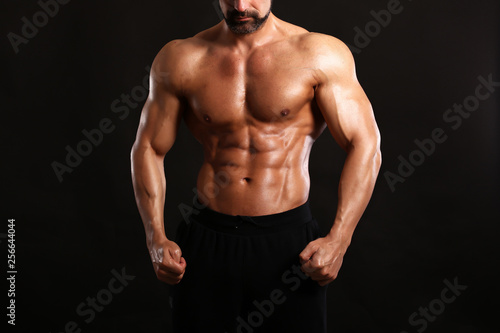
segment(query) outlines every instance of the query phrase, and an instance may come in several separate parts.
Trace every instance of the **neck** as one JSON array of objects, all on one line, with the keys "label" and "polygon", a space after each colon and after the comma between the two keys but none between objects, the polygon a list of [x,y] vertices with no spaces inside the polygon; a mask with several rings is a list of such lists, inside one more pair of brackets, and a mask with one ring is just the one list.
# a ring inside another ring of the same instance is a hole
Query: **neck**
[{"label": "neck", "polygon": [[278,31],[278,20],[271,11],[268,18],[262,25],[258,30],[252,33],[244,34],[237,34],[232,32],[224,21],[221,22],[222,26],[221,36],[225,43],[227,43],[238,49],[245,50],[249,50],[267,43],[273,39],[276,35]]}]

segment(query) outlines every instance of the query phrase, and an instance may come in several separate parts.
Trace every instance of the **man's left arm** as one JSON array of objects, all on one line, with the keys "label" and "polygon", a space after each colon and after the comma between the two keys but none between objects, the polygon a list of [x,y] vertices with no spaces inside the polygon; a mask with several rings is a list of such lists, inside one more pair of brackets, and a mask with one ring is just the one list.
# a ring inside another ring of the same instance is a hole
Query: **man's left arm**
[{"label": "man's left arm", "polygon": [[308,244],[300,255],[302,270],[322,286],[332,282],[337,276],[342,264],[343,257],[348,247],[357,224],[370,200],[381,164],[380,136],[371,105],[356,77],[353,57],[348,48],[341,42],[333,37],[323,36],[320,44],[316,49],[320,54],[317,61],[317,70],[318,84],[315,93],[315,99],[330,131],[337,142],[347,153],[346,160],[340,177],[338,193],[338,206],[336,216],[332,228],[326,237],[318,239]]}]

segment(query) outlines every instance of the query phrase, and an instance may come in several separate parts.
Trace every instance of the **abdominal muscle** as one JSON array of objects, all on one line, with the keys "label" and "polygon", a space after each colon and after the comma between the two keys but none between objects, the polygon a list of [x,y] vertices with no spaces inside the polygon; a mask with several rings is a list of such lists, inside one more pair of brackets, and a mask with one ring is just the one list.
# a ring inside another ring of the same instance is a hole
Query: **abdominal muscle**
[{"label": "abdominal muscle", "polygon": [[307,200],[310,186],[308,167],[309,154],[314,140],[300,128],[283,128],[280,132],[275,129],[270,133],[253,126],[246,125],[236,130],[228,131],[228,134],[214,133],[205,136],[203,141],[205,153],[205,159],[198,176],[197,187],[199,199],[202,203],[213,210],[230,215],[238,215],[255,216],[273,214],[289,210],[299,206]]}]

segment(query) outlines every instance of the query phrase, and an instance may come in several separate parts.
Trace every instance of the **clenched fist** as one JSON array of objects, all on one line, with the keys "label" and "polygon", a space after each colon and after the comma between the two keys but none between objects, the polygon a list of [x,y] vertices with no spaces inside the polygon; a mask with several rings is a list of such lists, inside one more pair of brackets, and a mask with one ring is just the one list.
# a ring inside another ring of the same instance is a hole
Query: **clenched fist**
[{"label": "clenched fist", "polygon": [[309,243],[303,251],[299,255],[301,263],[301,270],[313,280],[318,282],[320,286],[324,286],[334,281],[337,277],[343,261],[343,257],[349,245],[337,239],[328,236],[323,238],[319,238]]},{"label": "clenched fist", "polygon": [[153,243],[149,250],[151,258],[157,278],[166,283],[172,285],[178,284],[180,282],[184,275],[186,267],[186,262],[182,255],[180,247],[174,242],[165,238],[161,240]]}]

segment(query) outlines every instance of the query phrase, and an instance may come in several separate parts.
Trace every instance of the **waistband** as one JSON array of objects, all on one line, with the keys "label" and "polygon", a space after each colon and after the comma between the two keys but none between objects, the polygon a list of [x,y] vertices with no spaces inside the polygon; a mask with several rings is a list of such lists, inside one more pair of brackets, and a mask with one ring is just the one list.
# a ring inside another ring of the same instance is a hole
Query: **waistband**
[{"label": "waistband", "polygon": [[209,228],[217,231],[238,234],[263,234],[276,232],[299,226],[309,222],[313,219],[309,204],[309,199],[303,204],[290,210],[274,214],[254,216],[230,215],[218,212],[206,207],[199,210],[199,213],[193,213],[189,218]]}]

